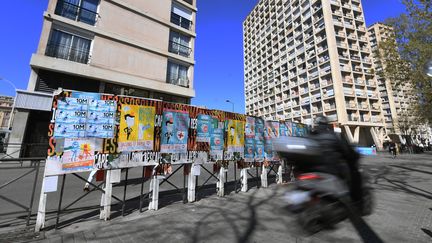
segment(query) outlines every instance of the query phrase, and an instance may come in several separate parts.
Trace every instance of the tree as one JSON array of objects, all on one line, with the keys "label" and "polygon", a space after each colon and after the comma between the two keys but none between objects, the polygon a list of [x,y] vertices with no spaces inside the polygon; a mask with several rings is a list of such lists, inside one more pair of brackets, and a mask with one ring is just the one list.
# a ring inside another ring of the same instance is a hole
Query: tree
[{"label": "tree", "polygon": [[[407,10],[407,14],[402,14],[395,18],[386,19],[386,23],[394,28],[394,39],[386,41],[385,45],[383,44],[379,47],[384,54],[380,56],[385,64],[384,72],[384,76],[393,81],[396,86],[409,82],[411,83],[415,93],[418,97],[418,104],[415,110],[418,117],[422,118],[422,121],[426,121],[432,124],[432,78],[426,75],[425,68],[427,64],[432,58],[432,2],[429,0],[403,0]],[[397,52],[391,51],[396,49]]]}]

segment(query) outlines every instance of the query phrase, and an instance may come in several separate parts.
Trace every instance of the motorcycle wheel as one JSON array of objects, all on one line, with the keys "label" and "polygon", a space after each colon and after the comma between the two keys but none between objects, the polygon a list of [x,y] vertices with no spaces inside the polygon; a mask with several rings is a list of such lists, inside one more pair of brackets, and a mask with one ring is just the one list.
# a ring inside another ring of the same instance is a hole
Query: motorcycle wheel
[{"label": "motorcycle wheel", "polygon": [[320,231],[324,228],[322,223],[321,220],[321,215],[318,210],[314,207],[305,210],[301,212],[298,218],[299,223],[304,230],[308,233],[310,234],[314,234]]}]

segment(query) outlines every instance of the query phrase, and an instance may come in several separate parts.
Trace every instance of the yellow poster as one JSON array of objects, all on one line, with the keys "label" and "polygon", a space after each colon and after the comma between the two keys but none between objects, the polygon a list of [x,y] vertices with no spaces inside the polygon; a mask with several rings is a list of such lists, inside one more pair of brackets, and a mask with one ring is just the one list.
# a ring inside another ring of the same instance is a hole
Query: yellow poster
[{"label": "yellow poster", "polygon": [[153,149],[154,131],[154,123],[156,111],[155,106],[125,105],[122,105],[121,111],[118,144],[118,148],[120,152],[125,151],[138,151],[151,150]]},{"label": "yellow poster", "polygon": [[228,151],[231,152],[243,152],[244,148],[244,139],[245,123],[244,121],[234,120],[228,120],[228,124],[227,128],[228,132],[227,142],[228,146]]}]

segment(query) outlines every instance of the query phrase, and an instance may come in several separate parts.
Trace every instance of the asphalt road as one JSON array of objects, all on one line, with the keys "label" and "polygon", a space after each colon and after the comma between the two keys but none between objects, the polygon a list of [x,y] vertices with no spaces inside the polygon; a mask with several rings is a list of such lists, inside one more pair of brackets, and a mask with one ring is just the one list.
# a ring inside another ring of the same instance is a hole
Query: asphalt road
[{"label": "asphalt road", "polygon": [[[181,196],[160,196],[163,200],[159,211],[146,211],[139,213],[137,209],[138,200],[130,200],[127,205],[125,217],[120,216],[120,207],[114,208],[112,220],[106,222],[98,220],[98,205],[101,193],[94,192],[85,197],[76,205],[71,206],[74,212],[69,212],[60,218],[60,228],[56,230],[50,228],[38,237],[43,241],[50,242],[80,242],[84,241],[101,242],[249,242],[359,242],[371,229],[385,242],[432,242],[432,154],[410,155],[402,155],[395,159],[385,154],[374,157],[366,157],[362,161],[364,171],[371,176],[376,202],[375,211],[371,216],[365,217],[366,229],[360,227],[360,233],[348,219],[332,228],[324,230],[312,236],[305,234],[299,227],[294,217],[283,209],[284,203],[281,198],[287,187],[273,184],[268,188],[257,189],[253,187],[246,193],[232,193],[222,198],[216,197],[213,189],[201,193],[198,202],[185,204],[181,203]],[[85,194],[82,190],[83,183],[73,176],[67,176],[63,206],[67,205],[76,197]],[[10,235],[11,226],[23,226],[23,219],[10,215],[0,217],[0,235],[3,229],[3,237]],[[21,203],[28,197],[28,181],[16,185],[7,191]],[[140,185],[139,180],[131,180],[127,190],[127,198],[132,199],[139,195]],[[58,205],[58,193],[50,193],[49,198],[48,210],[55,210]],[[115,187],[115,194],[122,199],[124,187],[120,186]],[[48,216],[47,226],[54,225],[55,214],[51,212]],[[172,183],[182,186],[183,176],[177,176]],[[139,178],[142,171],[131,171],[130,178]],[[10,206],[2,202],[2,211],[11,210]],[[202,170],[201,183],[208,178]],[[148,191],[148,182],[146,182],[144,191]],[[0,185],[5,178],[1,175]],[[167,183],[165,189],[172,189]],[[12,172],[8,172],[6,176],[12,176]],[[5,187],[0,193],[4,195]],[[0,170],[1,174],[6,170]]]}]

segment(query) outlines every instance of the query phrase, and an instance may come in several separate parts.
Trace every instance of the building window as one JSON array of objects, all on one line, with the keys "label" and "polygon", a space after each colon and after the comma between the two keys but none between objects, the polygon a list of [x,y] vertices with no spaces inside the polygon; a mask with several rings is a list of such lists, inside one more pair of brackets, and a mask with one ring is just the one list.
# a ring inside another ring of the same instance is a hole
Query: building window
[{"label": "building window", "polygon": [[172,5],[171,18],[171,23],[173,23],[186,29],[190,30],[192,25],[192,11],[189,10],[179,5],[175,4]]},{"label": "building window", "polygon": [[52,30],[51,36],[46,49],[46,55],[49,56],[63,59],[81,63],[88,63],[90,56],[90,52],[91,40],[68,33],[54,29]]},{"label": "building window", "polygon": [[96,23],[97,16],[98,16],[97,12],[97,8],[100,0],[59,0],[55,10],[55,14],[77,21],[83,22],[92,25]]},{"label": "building window", "polygon": [[188,71],[188,67],[180,64],[175,63],[168,61],[167,80],[168,83],[176,85],[185,87],[189,87]]},{"label": "building window", "polygon": [[176,32],[170,32],[169,43],[169,52],[174,53],[175,53],[182,56],[189,57],[191,52],[191,48],[189,46],[190,41],[190,37],[181,34]]}]

